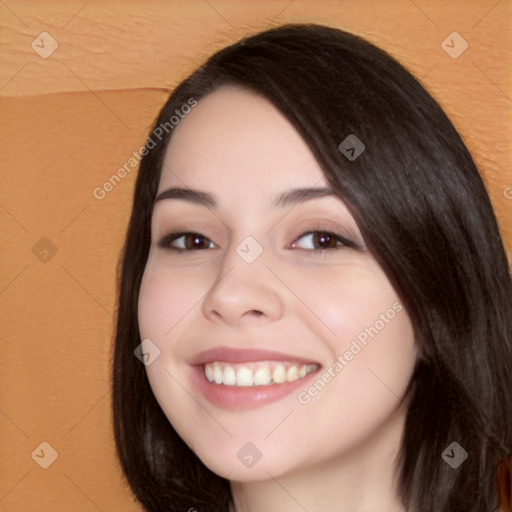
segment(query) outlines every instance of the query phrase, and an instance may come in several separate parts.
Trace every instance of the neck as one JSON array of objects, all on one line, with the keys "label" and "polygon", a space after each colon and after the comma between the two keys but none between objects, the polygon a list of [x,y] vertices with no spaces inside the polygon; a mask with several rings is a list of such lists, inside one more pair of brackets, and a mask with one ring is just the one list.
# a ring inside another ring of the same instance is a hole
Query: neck
[{"label": "neck", "polygon": [[406,407],[399,407],[373,435],[350,451],[334,457],[320,466],[313,466],[277,476],[269,475],[269,479],[261,481],[239,482],[231,482],[231,486],[236,512],[306,512],[372,512],[376,510],[380,512],[400,512],[404,510],[397,493],[395,466],[395,461],[399,448],[404,425]]}]

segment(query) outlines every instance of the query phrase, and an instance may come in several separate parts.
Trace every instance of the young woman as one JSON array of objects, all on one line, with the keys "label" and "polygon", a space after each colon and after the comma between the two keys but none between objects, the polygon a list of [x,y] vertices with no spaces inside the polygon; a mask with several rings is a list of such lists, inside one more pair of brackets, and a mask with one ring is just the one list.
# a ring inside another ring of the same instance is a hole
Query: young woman
[{"label": "young woman", "polygon": [[115,438],[122,466],[135,495],[147,511],[269,511],[490,512],[498,509],[497,482],[498,464],[512,452],[511,399],[507,392],[512,368],[512,286],[507,259],[488,194],[468,150],[444,112],[414,77],[390,56],[358,37],[333,28],[315,25],[288,25],[252,36],[218,52],[175,89],[162,110],[144,148],[122,260],[113,374]]}]

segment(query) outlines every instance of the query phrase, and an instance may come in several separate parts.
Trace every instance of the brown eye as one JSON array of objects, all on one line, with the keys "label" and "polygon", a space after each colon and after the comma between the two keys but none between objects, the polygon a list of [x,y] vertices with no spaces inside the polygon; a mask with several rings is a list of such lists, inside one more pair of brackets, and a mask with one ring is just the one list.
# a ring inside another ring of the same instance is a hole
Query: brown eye
[{"label": "brown eye", "polygon": [[208,244],[204,241],[208,240],[199,234],[195,234],[191,233],[192,234],[186,234],[181,237],[184,241],[185,249],[190,250],[194,250],[207,248]]},{"label": "brown eye", "polygon": [[317,232],[313,234],[313,244],[317,244],[319,249],[324,249],[333,248],[337,246],[338,240],[332,235],[328,233]]},{"label": "brown eye", "polygon": [[160,247],[172,250],[179,252],[184,251],[189,251],[202,250],[212,248],[213,242],[199,233],[189,232],[181,232],[177,233],[171,233],[165,236],[159,243]]},{"label": "brown eye", "polygon": [[299,239],[307,240],[307,245],[310,247],[300,247],[297,242],[293,244],[294,247],[298,247],[304,249],[308,249],[318,251],[329,249],[334,249],[352,244],[343,237],[330,232],[322,231],[313,231],[302,234]]}]

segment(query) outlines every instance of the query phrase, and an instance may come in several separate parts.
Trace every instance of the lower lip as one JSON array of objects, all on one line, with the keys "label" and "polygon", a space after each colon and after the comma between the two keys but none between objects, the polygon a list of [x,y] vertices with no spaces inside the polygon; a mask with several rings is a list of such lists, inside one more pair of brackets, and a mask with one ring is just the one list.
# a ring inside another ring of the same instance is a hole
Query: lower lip
[{"label": "lower lip", "polygon": [[292,382],[262,386],[246,387],[231,386],[209,382],[205,375],[203,366],[192,366],[192,379],[194,383],[209,402],[218,407],[234,411],[240,411],[254,409],[278,400],[298,390],[306,384],[318,374],[318,369],[305,377]]}]

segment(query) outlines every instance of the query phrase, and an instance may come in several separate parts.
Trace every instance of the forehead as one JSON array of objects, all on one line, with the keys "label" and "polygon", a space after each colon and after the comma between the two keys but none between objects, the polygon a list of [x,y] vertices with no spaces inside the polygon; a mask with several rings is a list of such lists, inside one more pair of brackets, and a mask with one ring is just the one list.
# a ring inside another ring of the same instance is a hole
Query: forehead
[{"label": "forehead", "polygon": [[212,190],[238,190],[239,194],[250,191],[253,196],[273,194],[287,187],[300,186],[328,186],[327,182],[318,164],[304,141],[290,122],[265,98],[249,91],[232,86],[225,86],[204,97],[179,123],[174,129],[165,156],[159,191],[173,186],[188,187],[199,187]]}]

